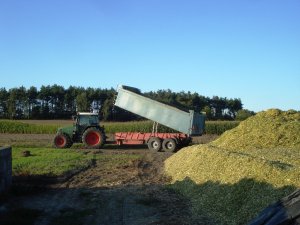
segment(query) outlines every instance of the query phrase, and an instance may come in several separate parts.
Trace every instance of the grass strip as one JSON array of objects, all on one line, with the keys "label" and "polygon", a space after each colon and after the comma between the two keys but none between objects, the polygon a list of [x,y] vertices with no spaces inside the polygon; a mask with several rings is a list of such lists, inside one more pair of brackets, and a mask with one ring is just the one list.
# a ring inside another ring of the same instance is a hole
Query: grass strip
[{"label": "grass strip", "polygon": [[[62,149],[40,148],[13,148],[12,153],[12,158],[13,176],[61,176],[75,170],[76,171],[90,166],[93,160],[99,161],[105,170],[107,167],[107,169],[119,166],[123,166],[140,157],[139,155],[129,154],[97,154],[93,151],[89,152],[85,150],[76,150],[70,149],[66,150]],[[25,150],[30,151],[30,156],[26,157],[23,156],[23,151]]]}]

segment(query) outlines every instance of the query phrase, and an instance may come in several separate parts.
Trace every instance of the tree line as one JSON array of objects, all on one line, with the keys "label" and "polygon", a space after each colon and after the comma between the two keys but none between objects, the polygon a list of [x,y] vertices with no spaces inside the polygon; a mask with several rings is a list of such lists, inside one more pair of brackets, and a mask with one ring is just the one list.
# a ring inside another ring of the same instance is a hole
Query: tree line
[{"label": "tree line", "polygon": [[[102,120],[109,121],[128,121],[142,119],[140,117],[114,106],[114,102],[116,95],[116,89],[87,88],[72,86],[66,88],[56,85],[44,85],[39,88],[33,86],[27,89],[23,86],[6,90],[6,88],[0,88],[0,118],[5,119],[68,119],[77,112],[90,111],[98,112]],[[216,120],[219,119],[226,119],[230,120],[234,119],[242,108],[242,104],[241,99],[237,98],[230,99],[223,97],[213,96],[212,98],[203,96],[197,93],[185,92],[174,92],[168,89],[148,92],[143,93],[143,95],[159,101],[176,107],[182,109],[191,109],[200,112],[205,112],[208,119]]]}]

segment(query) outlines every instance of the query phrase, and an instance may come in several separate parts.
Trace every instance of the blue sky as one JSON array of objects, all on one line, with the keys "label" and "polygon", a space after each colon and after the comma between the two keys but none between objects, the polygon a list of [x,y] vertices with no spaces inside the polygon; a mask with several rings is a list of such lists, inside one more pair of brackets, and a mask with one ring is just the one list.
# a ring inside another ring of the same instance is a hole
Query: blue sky
[{"label": "blue sky", "polygon": [[99,0],[0,0],[0,87],[10,88],[22,85],[26,87],[57,84],[67,87],[71,85],[87,87],[115,88],[119,83],[137,87],[144,91],[163,89],[197,92],[202,95],[211,97],[215,95],[230,98],[241,98],[244,108],[257,111],[273,108],[300,110],[300,0],[185,0],[118,0],[103,1]]}]

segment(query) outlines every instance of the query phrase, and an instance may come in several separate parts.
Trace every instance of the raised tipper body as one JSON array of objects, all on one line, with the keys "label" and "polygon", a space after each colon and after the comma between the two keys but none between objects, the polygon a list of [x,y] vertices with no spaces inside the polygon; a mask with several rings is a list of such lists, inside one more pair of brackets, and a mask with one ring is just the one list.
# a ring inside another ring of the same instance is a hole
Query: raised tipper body
[{"label": "raised tipper body", "polygon": [[119,145],[124,144],[147,144],[149,149],[155,151],[165,151],[174,152],[182,147],[187,146],[191,140],[191,136],[202,135],[204,131],[205,123],[205,116],[190,110],[187,112],[166,104],[153,100],[142,95],[138,89],[120,85],[117,90],[117,97],[114,105],[126,110],[153,121],[173,129],[179,131],[179,133],[159,133],[155,128],[151,133],[131,132],[121,132],[115,133],[115,140]]},{"label": "raised tipper body", "polygon": [[191,136],[201,135],[204,131],[205,119],[204,115],[202,115],[189,109],[189,112],[184,111],[166,104],[153,100],[130,90],[126,89],[126,86],[119,86],[117,92],[118,92],[116,100],[115,105],[121,108],[163,125],[188,135]]}]

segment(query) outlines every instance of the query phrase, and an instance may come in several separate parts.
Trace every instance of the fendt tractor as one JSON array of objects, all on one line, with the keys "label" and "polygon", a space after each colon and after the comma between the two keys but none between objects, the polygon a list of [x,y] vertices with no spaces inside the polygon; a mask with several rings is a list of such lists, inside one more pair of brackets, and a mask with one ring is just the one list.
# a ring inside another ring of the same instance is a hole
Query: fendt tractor
[{"label": "fendt tractor", "polygon": [[[154,121],[152,132],[147,133],[137,132],[118,132],[114,134],[114,141],[107,142],[104,127],[100,126],[98,114],[92,113],[78,113],[74,119],[74,125],[72,126],[58,129],[57,133],[54,139],[54,145],[58,148],[67,148],[71,147],[73,143],[83,143],[86,148],[102,148],[104,144],[131,145],[138,145],[147,144],[148,148],[153,151],[163,151],[174,152],[182,147],[187,146],[191,141],[193,136],[199,136],[203,134],[205,125],[205,116],[191,110],[187,112],[166,104],[153,100],[142,95],[138,89],[120,85],[117,90],[117,96],[114,105],[121,108],[150,120]],[[180,132],[174,133],[161,133],[157,132],[158,123]]]},{"label": "fendt tractor", "polygon": [[80,112],[73,118],[74,122],[73,126],[61,128],[59,128],[54,139],[54,143],[55,147],[60,148],[70,148],[73,143],[84,143],[85,146],[89,148],[100,148],[104,145],[106,138],[104,128],[99,125],[99,117],[97,113],[88,113]]}]

